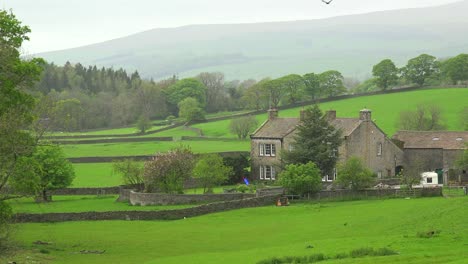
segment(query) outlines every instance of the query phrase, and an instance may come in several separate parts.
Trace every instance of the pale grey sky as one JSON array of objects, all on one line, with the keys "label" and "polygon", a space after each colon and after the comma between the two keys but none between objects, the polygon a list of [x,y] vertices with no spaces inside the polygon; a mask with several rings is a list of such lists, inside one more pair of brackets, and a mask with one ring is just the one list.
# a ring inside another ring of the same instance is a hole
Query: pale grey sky
[{"label": "pale grey sky", "polygon": [[112,39],[155,28],[168,27],[175,27],[192,24],[209,24],[283,21],[312,19],[384,10],[430,6],[456,2],[459,0],[334,0],[329,6],[318,0],[131,0],[0,0],[0,8],[13,10],[17,17],[32,29],[31,40],[24,45],[23,52],[28,54],[76,47]]}]

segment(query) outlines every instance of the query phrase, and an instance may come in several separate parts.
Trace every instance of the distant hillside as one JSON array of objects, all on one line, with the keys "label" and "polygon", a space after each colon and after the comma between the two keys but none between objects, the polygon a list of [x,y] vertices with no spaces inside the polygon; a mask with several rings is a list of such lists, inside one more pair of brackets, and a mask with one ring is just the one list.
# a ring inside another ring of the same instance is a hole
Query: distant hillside
[{"label": "distant hillside", "polygon": [[337,69],[346,76],[360,78],[370,75],[371,67],[384,58],[390,58],[402,66],[408,59],[423,53],[427,53],[440,57],[451,56],[468,52],[468,34],[464,34],[468,25],[468,0],[437,7],[398,10],[304,21],[222,25],[193,25],[176,28],[156,29],[109,41],[78,48],[38,54],[50,61],[61,64],[67,61],[104,66],[123,67],[130,70],[137,70],[145,77],[161,78],[174,74],[181,76],[194,75],[203,71],[223,71],[229,79],[258,78],[268,76],[275,77],[291,73],[319,72],[329,69]]}]

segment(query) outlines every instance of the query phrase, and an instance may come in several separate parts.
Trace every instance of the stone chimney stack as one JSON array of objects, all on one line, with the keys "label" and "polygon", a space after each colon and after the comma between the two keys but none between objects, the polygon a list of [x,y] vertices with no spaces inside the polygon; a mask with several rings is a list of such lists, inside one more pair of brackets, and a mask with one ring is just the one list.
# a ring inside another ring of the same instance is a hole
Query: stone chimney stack
[{"label": "stone chimney stack", "polygon": [[336,110],[330,110],[326,112],[326,118],[328,122],[334,121],[336,118]]},{"label": "stone chimney stack", "polygon": [[363,109],[361,110],[360,111],[360,120],[364,121],[368,122],[366,121],[371,121],[371,110],[369,109]]},{"label": "stone chimney stack", "polygon": [[275,108],[271,108],[273,109],[269,109],[268,112],[268,119],[270,120],[274,119],[278,117],[278,110]]}]

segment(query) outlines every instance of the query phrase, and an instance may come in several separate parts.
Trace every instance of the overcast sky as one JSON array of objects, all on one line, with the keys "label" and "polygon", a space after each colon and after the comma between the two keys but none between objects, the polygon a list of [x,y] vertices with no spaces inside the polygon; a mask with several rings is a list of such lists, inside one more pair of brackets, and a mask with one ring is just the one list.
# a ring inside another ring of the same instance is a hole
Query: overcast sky
[{"label": "overcast sky", "polygon": [[0,8],[7,9],[12,9],[17,17],[32,29],[31,40],[24,45],[23,53],[28,54],[76,47],[112,39],[155,28],[168,27],[175,27],[192,24],[210,24],[282,21],[312,19],[384,10],[430,6],[455,2],[459,0],[334,0],[329,6],[318,0],[131,0],[0,0]]}]

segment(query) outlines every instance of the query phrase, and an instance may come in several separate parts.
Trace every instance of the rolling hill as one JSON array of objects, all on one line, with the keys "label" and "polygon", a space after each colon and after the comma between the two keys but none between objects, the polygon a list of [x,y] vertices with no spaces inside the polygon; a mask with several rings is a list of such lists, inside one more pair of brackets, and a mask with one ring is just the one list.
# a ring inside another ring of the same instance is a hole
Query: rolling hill
[{"label": "rolling hill", "polygon": [[468,52],[468,34],[462,34],[468,26],[468,0],[442,6],[377,12],[372,13],[303,21],[244,24],[192,25],[175,28],[163,28],[151,30],[97,44],[71,49],[37,54],[49,61],[61,64],[67,61],[89,65],[121,67],[131,70],[137,70],[145,77],[161,78],[175,74],[182,76],[190,76],[205,71],[220,71],[225,73],[228,79],[260,78],[267,76],[275,77],[291,73],[319,72],[329,69],[337,69],[348,77],[363,78],[369,75],[372,66],[384,58],[391,58],[399,65],[405,64],[408,59],[423,53],[427,53],[440,57],[446,57]]}]

